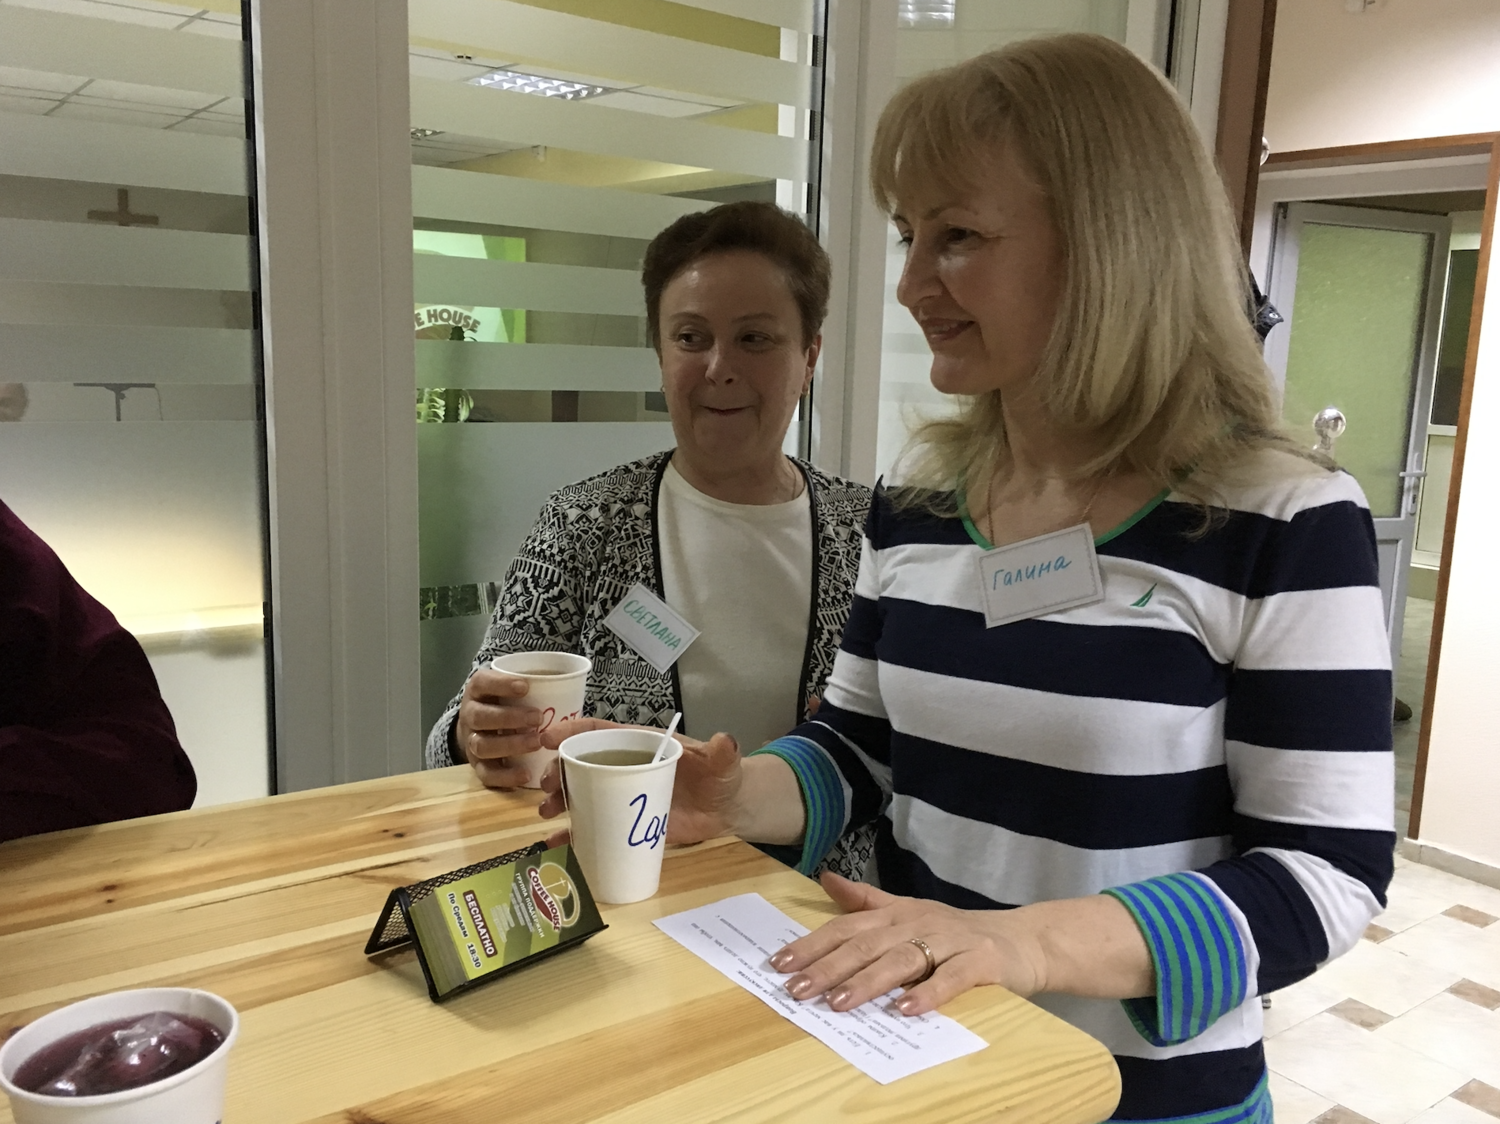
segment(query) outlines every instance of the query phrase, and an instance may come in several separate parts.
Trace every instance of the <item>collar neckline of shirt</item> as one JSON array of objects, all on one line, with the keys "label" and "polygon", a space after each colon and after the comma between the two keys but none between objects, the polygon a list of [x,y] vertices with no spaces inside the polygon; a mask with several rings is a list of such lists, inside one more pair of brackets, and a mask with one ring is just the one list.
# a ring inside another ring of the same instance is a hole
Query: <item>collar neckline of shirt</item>
[{"label": "collar neckline of shirt", "polygon": [[[1169,497],[1171,488],[1164,488],[1141,507],[1116,526],[1094,538],[1094,546],[1101,546],[1125,533],[1146,517]],[[960,486],[956,496],[959,512],[964,526],[971,540],[983,550],[988,551],[995,548],[974,523],[969,512],[964,491]]]},{"label": "collar neckline of shirt", "polygon": [[806,482],[797,496],[790,500],[772,504],[739,504],[721,500],[708,495],[696,488],[682,476],[673,462],[669,461],[663,479],[664,485],[672,489],[673,494],[706,509],[745,518],[758,519],[777,519],[786,517],[789,513],[805,511],[809,501],[809,489]]}]

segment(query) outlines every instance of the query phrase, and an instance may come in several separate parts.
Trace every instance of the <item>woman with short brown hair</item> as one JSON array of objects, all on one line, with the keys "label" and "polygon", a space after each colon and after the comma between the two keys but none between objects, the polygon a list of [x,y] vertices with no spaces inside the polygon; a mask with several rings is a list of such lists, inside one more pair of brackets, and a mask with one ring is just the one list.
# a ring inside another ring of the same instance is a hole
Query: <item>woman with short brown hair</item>
[{"label": "woman with short brown hair", "polygon": [[[739,201],[682,217],[650,242],[642,268],[650,340],[657,351],[677,447],[563,488],[551,497],[506,575],[503,593],[465,686],[433,728],[427,743],[428,767],[469,762],[486,785],[517,786],[527,771],[513,760],[540,748],[542,714],[525,703],[526,680],[490,669],[492,658],[513,652],[547,650],[578,653],[592,660],[583,712],[623,722],[665,726],[676,710],[690,730],[726,731],[751,750],[812,714],[828,676],[848,612],[870,490],[782,453],[787,428],[814,374],[830,285],[828,257],[805,224],[769,203]],[[609,628],[608,617],[636,585],[662,600],[701,633],[669,668],[658,669]],[[870,832],[855,833],[829,861],[834,868],[859,877],[868,858]]]}]

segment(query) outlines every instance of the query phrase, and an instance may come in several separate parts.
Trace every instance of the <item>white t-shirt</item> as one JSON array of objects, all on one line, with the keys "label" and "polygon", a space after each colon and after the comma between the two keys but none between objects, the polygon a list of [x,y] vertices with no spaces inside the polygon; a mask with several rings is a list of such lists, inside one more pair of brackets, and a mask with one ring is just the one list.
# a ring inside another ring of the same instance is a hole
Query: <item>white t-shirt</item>
[{"label": "white t-shirt", "polygon": [[746,754],[790,730],[800,721],[797,706],[807,639],[812,580],[812,529],[807,489],[793,501],[770,505],[743,505],[721,501],[697,491],[669,462],[660,493],[659,528],[665,600],[701,633],[676,663],[683,695],[684,725],[692,736],[703,740],[720,731],[732,734]]}]

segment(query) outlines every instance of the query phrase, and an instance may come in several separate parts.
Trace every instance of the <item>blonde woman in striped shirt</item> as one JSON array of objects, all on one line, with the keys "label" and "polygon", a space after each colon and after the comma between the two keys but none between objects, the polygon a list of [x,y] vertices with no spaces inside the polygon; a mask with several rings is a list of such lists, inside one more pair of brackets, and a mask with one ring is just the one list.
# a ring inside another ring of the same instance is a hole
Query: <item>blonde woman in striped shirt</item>
[{"label": "blonde woman in striped shirt", "polygon": [[1118,1119],[1219,1124],[1271,1121],[1258,996],[1302,978],[1351,947],[1382,906],[1392,867],[1391,681],[1372,519],[1353,478],[1302,456],[1280,433],[1271,383],[1245,312],[1244,274],[1228,204],[1186,110],[1163,80],[1122,47],[1094,36],[1028,40],[912,82],[887,107],[875,140],[873,186],[909,249],[898,292],[933,346],[932,384],[957,398],[956,413],[919,431],[898,480],[877,491],[849,622],[819,714],[743,762],[724,739],[686,743],[668,839],[685,843],[722,833],[802,847],[806,871],[847,826],[874,823],[879,888],[823,878],[848,913],[773,957],[793,995],[847,1009],[904,984],[903,1012],[926,1013],[970,987],[997,983],[1036,1000],[1109,1045],[1123,1074]]}]

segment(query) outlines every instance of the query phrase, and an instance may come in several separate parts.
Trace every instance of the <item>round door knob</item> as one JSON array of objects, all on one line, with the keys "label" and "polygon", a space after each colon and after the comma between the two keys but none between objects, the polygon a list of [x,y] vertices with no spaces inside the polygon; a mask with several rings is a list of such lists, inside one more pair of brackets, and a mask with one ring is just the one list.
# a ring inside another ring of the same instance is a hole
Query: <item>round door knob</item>
[{"label": "round door knob", "polygon": [[1347,427],[1347,421],[1345,415],[1335,407],[1330,406],[1325,408],[1318,413],[1313,420],[1313,428],[1320,437],[1330,441],[1340,436]]},{"label": "round door knob", "polygon": [[1314,451],[1331,456],[1334,449],[1334,441],[1347,429],[1347,421],[1344,414],[1335,407],[1329,406],[1320,411],[1313,420],[1313,428],[1319,437]]}]

